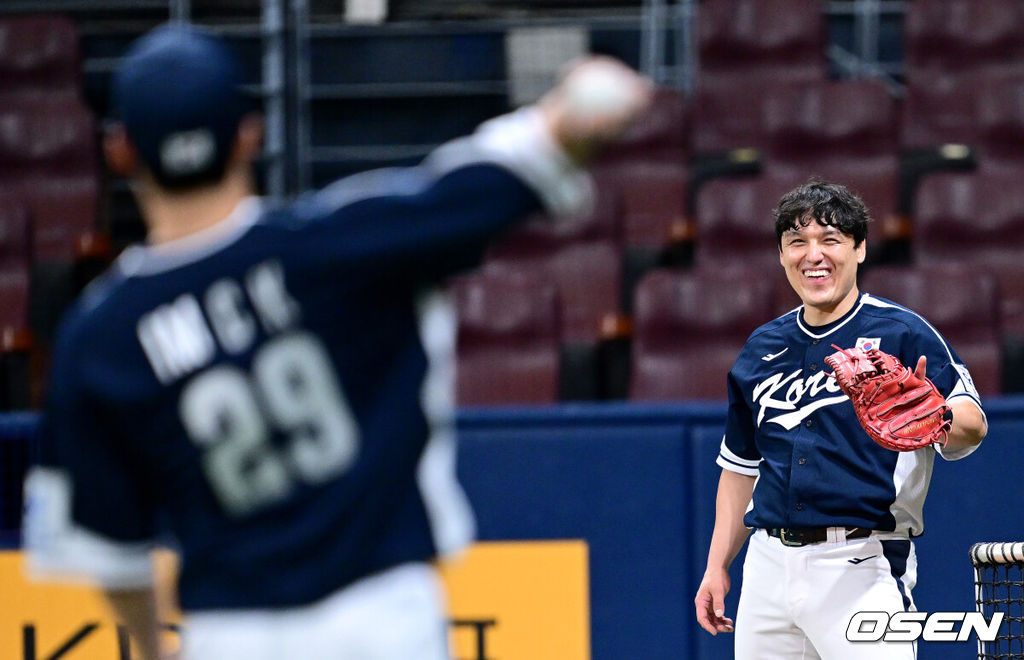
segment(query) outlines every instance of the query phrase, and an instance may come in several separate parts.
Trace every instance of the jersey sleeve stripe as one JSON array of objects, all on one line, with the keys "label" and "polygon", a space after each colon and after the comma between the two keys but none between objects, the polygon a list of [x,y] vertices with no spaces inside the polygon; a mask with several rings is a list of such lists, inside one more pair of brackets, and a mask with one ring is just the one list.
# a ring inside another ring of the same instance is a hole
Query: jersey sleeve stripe
[{"label": "jersey sleeve stripe", "polygon": [[726,444],[726,440],[724,436],[720,448],[721,455],[726,459],[738,465],[756,468],[759,464],[761,459],[748,459],[741,457],[733,452]]},{"label": "jersey sleeve stripe", "polygon": [[741,474],[754,477],[758,476],[759,472],[758,467],[750,467],[733,462],[721,455],[719,455],[716,461],[717,464],[724,469]]}]

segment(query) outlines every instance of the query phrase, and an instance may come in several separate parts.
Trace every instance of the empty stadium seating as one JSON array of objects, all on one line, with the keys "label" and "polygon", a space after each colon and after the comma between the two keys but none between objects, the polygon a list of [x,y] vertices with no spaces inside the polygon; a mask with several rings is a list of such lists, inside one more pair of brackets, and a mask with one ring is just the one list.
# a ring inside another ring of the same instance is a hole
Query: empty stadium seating
[{"label": "empty stadium seating", "polygon": [[628,331],[623,315],[623,250],[619,233],[618,217],[599,215],[557,220],[539,218],[519,228],[490,248],[485,263],[485,267],[542,276],[556,285],[561,307],[561,337],[563,352],[562,399],[594,399],[606,397],[606,350]]},{"label": "empty stadium seating", "polygon": [[562,336],[564,341],[572,343],[593,343],[599,340],[604,317],[620,312],[622,267],[619,218],[614,214],[615,204],[598,204],[598,212],[584,217],[565,219],[552,219],[541,216],[515,230],[489,248],[486,265],[504,267],[509,270],[522,270],[544,275],[557,284],[562,306]]},{"label": "empty stadium seating", "polygon": [[19,337],[28,329],[27,312],[31,258],[31,231],[28,208],[20,205],[0,205],[0,332],[2,336],[3,350],[25,346]]},{"label": "empty stadium seating", "polygon": [[780,81],[819,80],[826,77],[825,45],[827,40],[825,17],[820,3],[815,0],[778,0],[768,3],[761,0],[717,0],[699,4],[697,26],[701,84],[726,85],[732,88],[735,94],[745,95],[743,86],[736,83],[760,79]]},{"label": "empty stadium seating", "polygon": [[702,188],[697,200],[696,214],[699,236],[695,259],[698,266],[708,267],[745,264],[768,267],[777,264],[779,258],[772,213],[780,196],[789,189],[789,182],[777,182],[767,173],[759,177],[741,180],[719,179],[708,182]]},{"label": "empty stadium seating", "polygon": [[456,279],[451,286],[457,312],[458,323],[456,387],[458,405],[533,404],[558,402],[560,367],[560,311],[557,290],[552,282],[524,273],[484,271]]},{"label": "empty stadium seating", "polygon": [[989,173],[959,174],[936,174],[925,177],[918,192],[916,207],[914,246],[914,261],[924,265],[937,265],[962,261],[972,264],[975,268],[993,272],[1000,282],[1000,325],[1005,334],[1024,339],[1024,195],[1019,172],[1002,171]]},{"label": "empty stadium seating", "polygon": [[1021,107],[1015,105],[1013,89],[1024,80],[1024,42],[1019,37],[1024,25],[1024,5],[1014,0],[920,0],[908,4],[904,29],[906,97],[902,113],[902,144],[914,161],[907,162],[919,172],[911,174],[916,178],[931,171],[994,167],[1001,156],[1012,152],[1012,159],[1019,159],[1019,130]]},{"label": "empty stadium seating", "polygon": [[692,248],[693,226],[689,211],[689,193],[691,184],[688,105],[684,92],[659,86],[649,113],[590,168],[599,189],[616,191],[622,202],[621,210],[622,238],[625,258],[627,300],[625,307],[629,309],[628,294],[633,284],[643,272]]},{"label": "empty stadium seating", "polygon": [[0,16],[0,96],[5,97],[22,94],[56,96],[68,100],[78,99],[81,85],[81,71],[79,55],[79,38],[77,26],[71,19],[57,15]]},{"label": "empty stadium seating", "polygon": [[910,308],[924,317],[943,334],[970,370],[975,385],[982,395],[995,395],[1001,393],[1001,355],[999,321],[998,283],[994,275],[969,264],[947,262],[928,266],[891,266],[869,269],[860,277],[860,288],[866,292]]},{"label": "empty stadium seating", "polygon": [[696,89],[692,105],[692,145],[694,154],[705,155],[741,148],[762,147],[762,106],[765,96],[773,89],[795,83],[824,81],[827,77],[825,50],[826,38],[825,18],[820,4],[814,0],[785,0],[769,3],[752,0],[723,0],[700,3],[697,16],[699,67]]},{"label": "empty stadium seating", "polygon": [[938,75],[921,74],[908,79],[906,96],[902,106],[901,121],[901,144],[908,149],[921,149],[937,147],[946,144],[961,144],[969,146],[976,146],[978,135],[976,116],[976,96],[980,77],[984,75],[974,76],[959,76],[942,73]]},{"label": "empty stadium seating", "polygon": [[27,408],[32,402],[32,389],[31,367],[34,342],[28,321],[31,263],[31,230],[28,210],[24,205],[0,205],[0,409],[6,410]]},{"label": "empty stadium seating", "polygon": [[868,247],[872,260],[882,260],[888,242],[905,232],[905,221],[900,213],[898,115],[895,101],[877,81],[858,81],[800,83],[770,90],[762,106],[762,173],[757,177],[725,178],[706,182],[697,194],[696,211],[698,238],[696,263],[748,262],[767,265],[777,262],[771,212],[781,195],[813,177],[843,184],[862,196],[875,221]]},{"label": "empty stadium seating", "polygon": [[726,395],[726,375],[751,332],[774,316],[773,283],[757,270],[723,268],[703,270],[658,270],[650,272],[640,283],[636,294],[632,356],[632,373],[629,398],[635,401],[697,399],[724,399]]},{"label": "empty stadium seating", "polygon": [[1024,66],[1018,75],[1006,78],[990,78],[983,81],[977,94],[976,108],[979,137],[979,168],[985,174],[994,170],[1008,170],[1019,176],[1024,170]]},{"label": "empty stadium seating", "polygon": [[915,0],[907,4],[904,26],[905,64],[908,79],[913,79],[923,72],[950,74],[959,74],[981,68],[1019,67],[1024,61],[1024,41],[1020,37],[1024,28],[1024,5],[1016,0]]},{"label": "empty stadium seating", "polygon": [[47,342],[61,312],[84,283],[85,276],[79,276],[78,264],[87,264],[86,259],[105,263],[107,241],[103,240],[98,229],[101,194],[101,178],[95,118],[84,106],[47,97],[11,100],[0,107],[0,174],[5,184],[0,194],[0,199],[26,204],[31,213],[33,264],[32,326],[40,340]]}]

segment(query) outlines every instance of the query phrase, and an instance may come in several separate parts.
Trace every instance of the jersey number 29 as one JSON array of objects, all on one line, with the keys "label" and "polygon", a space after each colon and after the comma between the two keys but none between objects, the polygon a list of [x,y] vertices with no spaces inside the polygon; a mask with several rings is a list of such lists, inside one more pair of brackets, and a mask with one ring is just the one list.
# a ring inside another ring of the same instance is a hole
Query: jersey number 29
[{"label": "jersey number 29", "polygon": [[[223,507],[232,515],[242,515],[286,497],[297,483],[320,484],[345,471],[354,461],[359,449],[358,427],[322,342],[307,332],[277,337],[258,349],[250,373],[231,365],[216,366],[198,375],[184,388],[180,403],[181,418],[192,440],[204,449],[203,464],[206,476]],[[287,436],[284,445],[278,448],[271,439],[275,429]]]}]

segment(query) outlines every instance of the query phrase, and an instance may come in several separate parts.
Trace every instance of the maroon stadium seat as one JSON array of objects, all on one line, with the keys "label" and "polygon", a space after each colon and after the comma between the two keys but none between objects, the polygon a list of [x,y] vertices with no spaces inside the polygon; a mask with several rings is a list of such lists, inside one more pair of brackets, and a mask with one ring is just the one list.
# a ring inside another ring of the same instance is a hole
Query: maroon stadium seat
[{"label": "maroon stadium seat", "polygon": [[539,216],[512,231],[489,248],[486,264],[545,277],[557,285],[562,307],[562,322],[563,340],[572,343],[593,343],[599,340],[603,318],[619,313],[621,296],[622,260],[620,207],[617,192],[606,188],[600,192],[594,213],[574,218],[555,219]]},{"label": "maroon stadium seat", "polygon": [[634,160],[602,165],[593,172],[596,183],[602,189],[616,191],[622,202],[622,240],[625,245],[649,248],[662,248],[692,229],[687,216],[689,170],[684,163]]},{"label": "maroon stadium seat", "polygon": [[717,266],[746,264],[767,267],[778,264],[779,258],[772,214],[780,196],[788,190],[786,183],[779,185],[767,175],[745,179],[718,179],[710,181],[701,187],[696,204],[696,215],[698,236],[696,262],[698,266],[712,268]]},{"label": "maroon stadium seat", "polygon": [[759,0],[719,0],[700,3],[697,16],[700,67],[691,112],[691,141],[694,154],[720,153],[734,149],[761,146],[761,104],[770,89],[794,83],[825,80],[827,76],[825,17],[817,0],[782,0],[770,3]]},{"label": "maroon stadium seat", "polygon": [[626,288],[625,310],[630,308],[631,284],[643,273],[659,263],[676,261],[669,255],[692,254],[693,226],[688,207],[691,178],[687,98],[678,90],[662,87],[657,89],[651,109],[633,129],[590,168],[599,189],[614,191],[622,201],[622,244],[624,249]]},{"label": "maroon stadium seat", "polygon": [[1016,171],[1005,169],[967,174],[935,174],[924,177],[915,201],[914,261],[924,265],[935,265],[963,261],[971,264],[976,268],[993,272],[999,281],[1000,287],[1001,328],[1004,333],[1024,338],[1024,203],[1024,189],[1020,186],[1024,172],[1024,167]]},{"label": "maroon stadium seat", "polygon": [[31,231],[28,211],[26,207],[14,204],[0,204],[0,410],[29,409],[34,404],[33,361],[35,342],[29,326],[29,301],[31,274]]},{"label": "maroon stadium seat", "polygon": [[978,133],[976,110],[976,99],[978,88],[978,77],[971,75],[957,75],[946,73],[935,74],[925,72],[907,80],[907,92],[901,111],[901,144],[908,149],[920,149],[937,147],[946,144],[962,144],[977,147]]},{"label": "maroon stadium seat", "polygon": [[692,103],[691,141],[693,153],[697,157],[728,152],[737,149],[763,149],[765,138],[762,121],[762,107],[768,89],[785,83],[757,78],[737,84],[729,79],[706,82],[702,80],[699,84]]},{"label": "maroon stadium seat", "polygon": [[1024,167],[1024,67],[1018,76],[991,78],[981,81],[980,90],[977,94],[977,117],[979,136],[979,169],[988,171],[1007,168],[1018,175]]},{"label": "maroon stadium seat", "polygon": [[756,270],[716,268],[707,270],[658,270],[650,273],[639,283],[636,294],[634,342],[632,352],[631,400],[726,399],[726,375],[751,332],[773,318],[773,283]]},{"label": "maroon stadium seat", "polygon": [[31,257],[31,232],[28,209],[24,206],[12,204],[1,204],[0,209],[0,332],[2,339],[0,349],[9,350],[11,344],[23,345],[23,334],[28,328],[28,303]]},{"label": "maroon stadium seat", "polygon": [[459,405],[530,404],[557,402],[559,389],[560,347],[559,303],[555,284],[521,273],[496,273],[485,270],[455,280],[451,286],[458,314],[457,369],[457,401]]},{"label": "maroon stadium seat", "polygon": [[[770,3],[759,0],[716,0],[699,4],[697,23],[701,84],[721,82],[727,77],[736,80],[762,78],[797,80],[825,79],[826,73],[825,45],[827,37],[825,16],[818,0],[776,0]],[[737,93],[742,94],[742,88],[736,88]]]},{"label": "maroon stadium seat", "polygon": [[881,83],[871,80],[846,80],[810,82],[769,91],[765,100],[763,120],[766,137],[767,157],[772,160],[774,166],[783,165],[802,167],[804,162],[814,163],[830,159],[871,159],[877,154],[894,155],[899,151],[897,103]]},{"label": "maroon stadium seat", "polygon": [[492,249],[487,263],[489,267],[528,272],[543,277],[556,285],[561,303],[562,338],[565,343],[594,344],[601,340],[604,327],[620,314],[622,263],[621,247],[613,241],[600,239],[531,245],[518,240],[503,242]]},{"label": "maroon stadium seat", "polygon": [[65,99],[77,98],[81,84],[81,71],[79,47],[79,37],[76,25],[70,18],[54,15],[10,16],[0,17],[0,95],[6,96],[13,94],[56,94]]},{"label": "maroon stadium seat", "polygon": [[95,234],[100,198],[100,164],[98,151],[96,122],[92,114],[82,105],[20,98],[9,100],[0,105],[0,176],[4,179],[6,190],[4,194],[24,200],[31,209],[34,232],[34,255],[41,260],[74,258],[82,238]]},{"label": "maroon stadium seat", "polygon": [[957,74],[926,75],[909,82],[902,118],[902,144],[909,149],[929,148],[951,143],[965,144],[975,149],[979,168],[999,167],[1000,161],[1021,161],[1024,138],[1024,62],[1022,68],[1013,72],[1005,69],[981,70]]},{"label": "maroon stadium seat", "polygon": [[975,384],[982,395],[999,395],[1001,386],[1000,365],[1001,357],[999,315],[998,284],[994,275],[969,264],[948,262],[926,266],[889,266],[869,269],[860,277],[860,288],[868,293],[910,308],[924,317],[944,335],[969,369]]},{"label": "maroon stadium seat", "polygon": [[983,68],[1019,67],[1024,60],[1024,41],[1020,38],[1024,30],[1024,4],[1016,0],[915,0],[907,4],[904,26],[905,61],[908,79],[912,80],[922,71],[937,73],[956,73]]}]

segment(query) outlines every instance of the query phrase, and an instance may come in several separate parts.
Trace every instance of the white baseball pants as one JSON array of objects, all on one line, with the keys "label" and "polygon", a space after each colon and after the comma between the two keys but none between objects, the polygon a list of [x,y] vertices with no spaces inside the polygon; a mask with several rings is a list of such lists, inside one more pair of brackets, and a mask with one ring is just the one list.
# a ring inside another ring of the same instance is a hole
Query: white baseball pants
[{"label": "white baseball pants", "polygon": [[426,564],[407,564],[364,579],[310,606],[273,611],[224,611],[195,613],[185,619],[182,634],[183,660],[448,660],[446,619],[442,587],[435,570]]},{"label": "white baseball pants", "polygon": [[800,547],[788,547],[762,530],[756,530],[750,537],[743,573],[742,589],[735,621],[735,656],[737,660],[860,660],[913,660],[916,656],[916,642],[848,642],[845,635],[851,616],[858,611],[895,612],[915,610],[910,592],[916,581],[916,553],[910,540],[881,540],[875,536],[846,541],[841,531],[830,536],[832,540]]}]

